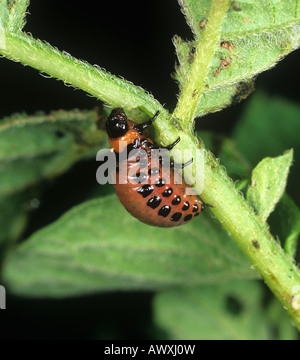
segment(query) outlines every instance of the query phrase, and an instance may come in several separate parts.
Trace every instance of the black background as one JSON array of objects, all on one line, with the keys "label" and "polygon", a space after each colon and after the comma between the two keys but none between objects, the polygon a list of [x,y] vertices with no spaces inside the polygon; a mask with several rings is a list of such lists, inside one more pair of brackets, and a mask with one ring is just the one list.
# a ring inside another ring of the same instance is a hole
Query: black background
[{"label": "black background", "polygon": [[[185,39],[193,38],[176,1],[175,0],[128,1],[107,1],[91,0],[87,2],[79,2],[64,0],[31,0],[25,31],[31,32],[34,37],[47,41],[52,45],[92,64],[97,64],[114,74],[119,75],[151,92],[155,97],[171,111],[176,102],[177,86],[171,77],[176,59],[172,38],[176,33]],[[36,300],[24,299],[8,296],[6,311],[1,311],[1,337],[6,338],[109,338],[134,339],[152,338],[163,334],[156,335],[151,322],[151,293],[122,293],[91,296],[76,299],[54,300]],[[35,70],[4,59],[0,59],[1,99],[0,118],[18,112],[34,113],[39,110],[49,111],[59,109],[90,109],[101,103],[80,90],[75,90],[54,79],[45,79]],[[297,101],[299,97],[299,52],[294,52],[274,68],[260,75],[256,81],[256,88],[265,90],[270,94],[275,94]],[[228,134],[237,120],[246,101],[218,113],[207,116],[198,121],[198,127]],[[54,194],[52,190],[47,197],[53,198]],[[90,180],[95,181],[93,171]],[[52,220],[51,216],[45,222]],[[31,225],[33,230],[36,225]]]}]

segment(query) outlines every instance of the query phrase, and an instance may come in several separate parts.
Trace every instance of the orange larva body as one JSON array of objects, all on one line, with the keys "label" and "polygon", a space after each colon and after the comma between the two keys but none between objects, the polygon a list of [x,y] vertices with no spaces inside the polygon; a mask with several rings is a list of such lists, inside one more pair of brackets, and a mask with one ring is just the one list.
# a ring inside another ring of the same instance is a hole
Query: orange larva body
[{"label": "orange larva body", "polygon": [[[151,157],[151,150],[155,146],[150,138],[143,134],[144,129],[152,124],[157,115],[147,123],[140,125],[128,119],[122,109],[114,109],[107,121],[106,127],[109,137],[110,146],[119,158],[122,152],[126,151],[125,163],[119,162],[116,169],[116,178],[115,191],[121,202],[127,210],[130,213],[139,220],[149,225],[163,227],[171,227],[187,223],[204,209],[204,204],[197,195],[186,195],[186,189],[188,186],[182,178],[182,184],[175,184],[174,181],[175,170],[172,168],[167,172],[167,176],[163,173],[161,161],[155,157]],[[127,159],[131,149],[141,149],[145,151],[146,155],[146,159],[137,157]],[[125,184],[120,181],[122,177],[122,166],[126,167],[126,174],[135,174],[129,178],[122,179]]]}]

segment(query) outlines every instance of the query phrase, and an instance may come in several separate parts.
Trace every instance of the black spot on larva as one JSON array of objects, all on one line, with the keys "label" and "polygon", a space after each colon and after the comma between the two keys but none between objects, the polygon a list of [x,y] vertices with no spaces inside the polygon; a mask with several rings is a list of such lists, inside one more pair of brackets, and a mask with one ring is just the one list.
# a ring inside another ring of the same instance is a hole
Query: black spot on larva
[{"label": "black spot on larva", "polygon": [[156,181],[155,180],[155,184],[157,187],[161,187],[165,185],[166,183],[166,179],[164,178],[162,178],[160,179]]},{"label": "black spot on larva", "polygon": [[151,194],[154,189],[154,187],[153,186],[149,184],[146,184],[142,186],[137,190],[139,194],[140,194],[145,198]]},{"label": "black spot on larva", "polygon": [[139,160],[138,164],[139,164],[140,169],[142,169],[148,166],[148,160],[144,159],[140,159],[142,160]]},{"label": "black spot on larva", "polygon": [[167,217],[169,214],[171,210],[171,207],[168,205],[163,206],[160,210],[159,209],[158,215],[165,217]]},{"label": "black spot on larva", "polygon": [[194,204],[193,206],[193,210],[191,211],[196,212],[197,212],[199,208],[197,204]]},{"label": "black spot on larva", "polygon": [[133,178],[135,182],[136,181],[138,183],[142,183],[146,181],[147,179],[147,174],[138,172]]},{"label": "black spot on larva", "polygon": [[258,241],[256,240],[252,240],[252,243],[254,247],[258,250],[260,249],[260,245]]},{"label": "black spot on larva", "polygon": [[117,165],[116,170],[116,172],[119,173],[119,167]]},{"label": "black spot on larva", "polygon": [[180,220],[182,216],[182,213],[178,212],[177,212],[173,214],[171,218],[172,221],[176,221],[176,222]]},{"label": "black spot on larva", "polygon": [[160,173],[160,169],[157,167],[152,167],[154,168],[150,168],[148,171],[148,173],[150,176],[154,176]]},{"label": "black spot on larva", "polygon": [[194,217],[199,215],[200,213],[201,212],[196,212],[198,213],[195,213]]},{"label": "black spot on larva", "polygon": [[147,202],[147,206],[151,207],[153,209],[157,208],[160,204],[161,202],[161,198],[159,196],[155,196],[153,197]]},{"label": "black spot on larva", "polygon": [[173,191],[173,189],[171,188],[166,189],[163,193],[162,192],[163,197],[168,197],[172,195]]},{"label": "black spot on larva", "polygon": [[193,216],[194,215],[190,214],[184,217],[184,221],[188,221],[192,219]]},{"label": "black spot on larva", "polygon": [[176,205],[180,204],[181,200],[180,196],[176,196],[172,201],[173,206],[174,205]]},{"label": "black spot on larva", "polygon": [[185,201],[183,206],[182,209],[184,211],[188,210],[190,206],[189,202],[187,201]]}]

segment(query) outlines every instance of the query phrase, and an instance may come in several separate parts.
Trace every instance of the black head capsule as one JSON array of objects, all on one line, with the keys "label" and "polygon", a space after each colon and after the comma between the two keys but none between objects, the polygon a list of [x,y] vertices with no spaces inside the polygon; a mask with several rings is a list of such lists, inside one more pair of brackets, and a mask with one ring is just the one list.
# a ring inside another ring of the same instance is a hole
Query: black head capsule
[{"label": "black head capsule", "polygon": [[125,113],[122,108],[117,108],[113,109],[107,120],[105,125],[107,134],[111,138],[118,138],[124,135],[128,130],[127,117]]}]

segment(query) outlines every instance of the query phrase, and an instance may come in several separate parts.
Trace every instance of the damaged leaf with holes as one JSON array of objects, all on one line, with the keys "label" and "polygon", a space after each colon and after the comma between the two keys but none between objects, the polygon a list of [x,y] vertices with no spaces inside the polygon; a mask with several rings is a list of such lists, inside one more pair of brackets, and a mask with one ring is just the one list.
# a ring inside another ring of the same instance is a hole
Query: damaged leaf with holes
[{"label": "damaged leaf with holes", "polygon": [[[275,2],[260,0],[253,1],[231,1],[229,9],[222,24],[221,33],[215,54],[211,60],[209,73],[197,107],[197,116],[202,116],[208,113],[218,111],[225,107],[239,102],[247,97],[254,89],[254,82],[255,76],[273,66],[287,54],[299,47],[300,39],[300,7],[297,0],[291,0]],[[173,39],[179,62],[174,75],[181,89],[184,86],[192,65],[196,45],[200,42],[208,22],[212,2],[208,0],[199,1],[189,0],[180,0],[184,12],[188,23],[194,33],[195,39],[191,41],[186,41],[177,36]]]},{"label": "damaged leaf with holes", "polygon": [[167,339],[178,340],[206,340],[273,340],[284,339],[297,340],[296,330],[290,322],[286,313],[276,300],[269,305],[264,303],[262,289],[258,282],[250,281],[232,281],[222,284],[218,284],[191,289],[167,291],[157,295],[154,300],[154,317],[156,326],[164,333]]}]

